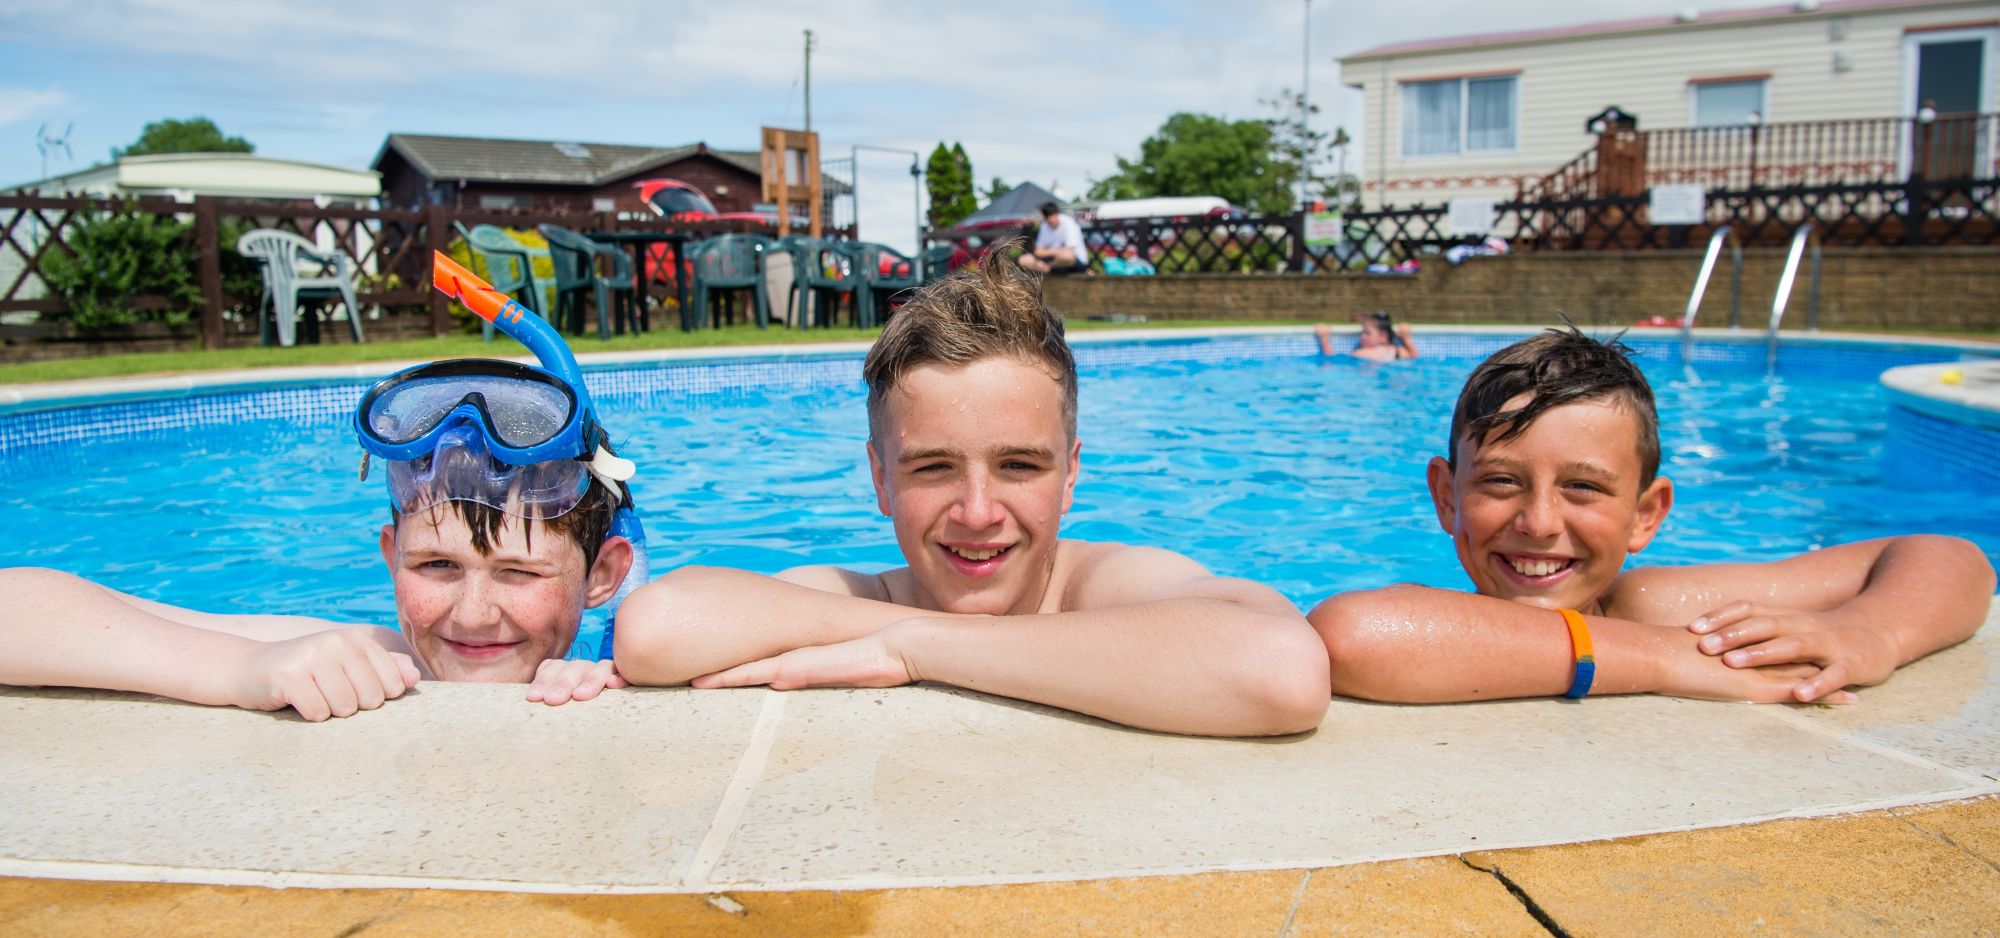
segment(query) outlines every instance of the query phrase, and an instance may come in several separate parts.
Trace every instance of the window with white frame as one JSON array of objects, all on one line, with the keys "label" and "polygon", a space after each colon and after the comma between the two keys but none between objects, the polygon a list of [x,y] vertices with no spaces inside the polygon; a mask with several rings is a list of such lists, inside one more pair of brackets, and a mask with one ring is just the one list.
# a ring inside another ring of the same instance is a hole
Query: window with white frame
[{"label": "window with white frame", "polygon": [[1766,79],[1756,78],[1744,80],[1697,82],[1690,85],[1692,125],[1698,127],[1735,126],[1763,122],[1766,118]]},{"label": "window with white frame", "polygon": [[1517,142],[1517,76],[1513,75],[1411,82],[1401,84],[1403,144],[1403,156],[1455,155],[1464,153],[1514,150]]}]

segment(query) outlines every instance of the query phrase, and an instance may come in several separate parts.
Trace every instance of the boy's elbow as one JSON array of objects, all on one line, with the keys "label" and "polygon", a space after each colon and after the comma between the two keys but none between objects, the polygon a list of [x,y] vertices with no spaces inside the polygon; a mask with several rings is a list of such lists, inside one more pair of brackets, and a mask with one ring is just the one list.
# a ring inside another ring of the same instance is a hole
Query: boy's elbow
[{"label": "boy's elbow", "polygon": [[696,675],[678,673],[673,663],[680,655],[677,648],[682,621],[696,612],[698,588],[708,579],[709,568],[683,567],[671,571],[634,591],[621,605],[613,641],[613,657],[621,676],[635,684],[656,685],[684,684]]},{"label": "boy's elbow", "polygon": [[1319,603],[1307,616],[1327,658],[1331,693],[1349,697],[1390,702],[1417,702],[1422,698],[1401,685],[1397,679],[1411,659],[1397,629],[1395,606],[1406,592],[1422,587],[1395,586],[1336,594]]},{"label": "boy's elbow", "polygon": [[1321,725],[1330,702],[1327,656],[1311,630],[1295,614],[1275,618],[1261,639],[1255,659],[1260,663],[1248,677],[1243,692],[1255,723],[1245,735],[1286,735],[1310,731]]},{"label": "boy's elbow", "polygon": [[1950,536],[1931,535],[1926,537],[1940,542],[1939,549],[1948,554],[1967,571],[1968,577],[1979,593],[1990,598],[1996,589],[1996,570],[1980,547],[1968,539]]}]

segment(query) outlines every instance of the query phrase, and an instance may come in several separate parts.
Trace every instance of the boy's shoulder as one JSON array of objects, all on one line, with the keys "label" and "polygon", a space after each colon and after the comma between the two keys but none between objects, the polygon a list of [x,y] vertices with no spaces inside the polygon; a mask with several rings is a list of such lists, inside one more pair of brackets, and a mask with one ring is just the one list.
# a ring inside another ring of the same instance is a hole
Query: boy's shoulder
[{"label": "boy's shoulder", "polygon": [[878,574],[870,574],[831,565],[813,565],[787,569],[777,574],[774,578],[796,585],[831,593],[885,602],[892,602],[909,605],[908,598],[912,596],[908,567],[898,568]]},{"label": "boy's shoulder", "polygon": [[1059,543],[1049,594],[1057,600],[1055,607],[1043,611],[1062,612],[1152,601],[1166,586],[1214,576],[1204,566],[1180,553],[1161,548],[1130,545],[1116,542],[1096,542],[1066,539]]}]

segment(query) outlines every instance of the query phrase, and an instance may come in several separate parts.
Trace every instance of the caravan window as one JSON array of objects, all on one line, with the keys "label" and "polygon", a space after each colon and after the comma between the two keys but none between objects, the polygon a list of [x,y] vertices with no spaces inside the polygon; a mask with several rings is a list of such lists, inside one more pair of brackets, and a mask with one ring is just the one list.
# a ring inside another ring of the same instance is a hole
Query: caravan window
[{"label": "caravan window", "polygon": [[1690,84],[1692,125],[1698,127],[1736,126],[1762,122],[1766,119],[1766,80],[1761,78],[1744,80],[1718,81],[1697,81]]},{"label": "caravan window", "polygon": [[1474,152],[1511,151],[1517,146],[1517,75],[1406,82],[1401,85],[1403,152],[1404,156],[1454,155]]}]

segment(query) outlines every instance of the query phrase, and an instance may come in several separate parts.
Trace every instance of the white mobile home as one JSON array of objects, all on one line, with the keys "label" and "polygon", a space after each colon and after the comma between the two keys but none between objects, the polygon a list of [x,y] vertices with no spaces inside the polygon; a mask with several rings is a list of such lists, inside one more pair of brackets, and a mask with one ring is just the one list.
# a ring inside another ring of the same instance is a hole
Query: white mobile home
[{"label": "white mobile home", "polygon": [[[1824,134],[1885,134],[1877,164],[1907,170],[1910,117],[1988,114],[2000,100],[1995,48],[2000,45],[2000,4],[1989,0],[1801,0],[1782,6],[1606,22],[1560,28],[1410,42],[1364,50],[1341,59],[1343,81],[1365,95],[1365,205],[1431,204],[1466,196],[1506,198],[1571,161],[1597,142],[1589,118],[1612,105],[1636,117],[1642,130],[1733,126],[1820,131],[1806,124],[1828,124]],[[1981,176],[1992,176],[1992,142],[1981,139],[1976,160]],[[1886,130],[1871,130],[1859,123],[1878,118]]]}]

